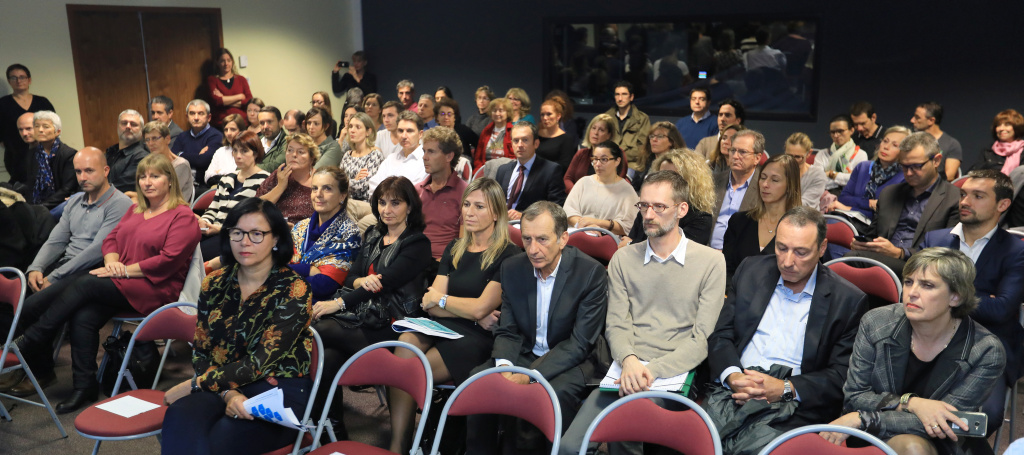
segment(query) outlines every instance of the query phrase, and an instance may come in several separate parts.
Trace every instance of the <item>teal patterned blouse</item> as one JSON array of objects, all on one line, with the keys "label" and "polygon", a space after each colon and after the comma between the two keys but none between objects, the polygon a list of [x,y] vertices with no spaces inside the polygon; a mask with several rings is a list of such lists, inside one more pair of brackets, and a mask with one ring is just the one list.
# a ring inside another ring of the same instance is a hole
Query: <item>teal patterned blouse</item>
[{"label": "teal patterned blouse", "polygon": [[239,265],[235,264],[212,272],[203,282],[198,305],[198,320],[194,342],[193,363],[200,385],[204,390],[216,392],[237,388],[268,377],[287,378],[299,378],[309,376],[313,341],[308,329],[310,324],[312,295],[308,284],[288,267],[272,270],[264,284],[243,303],[237,277]]}]

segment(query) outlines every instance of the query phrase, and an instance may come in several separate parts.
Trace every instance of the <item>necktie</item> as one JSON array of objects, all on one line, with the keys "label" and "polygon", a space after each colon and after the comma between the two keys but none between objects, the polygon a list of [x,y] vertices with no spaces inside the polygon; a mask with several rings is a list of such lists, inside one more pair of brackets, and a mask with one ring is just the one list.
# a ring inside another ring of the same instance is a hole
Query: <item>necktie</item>
[{"label": "necktie", "polygon": [[511,209],[518,199],[521,193],[525,178],[525,174],[526,170],[525,166],[520,165],[518,175],[513,185],[509,198],[507,202],[507,206]]}]

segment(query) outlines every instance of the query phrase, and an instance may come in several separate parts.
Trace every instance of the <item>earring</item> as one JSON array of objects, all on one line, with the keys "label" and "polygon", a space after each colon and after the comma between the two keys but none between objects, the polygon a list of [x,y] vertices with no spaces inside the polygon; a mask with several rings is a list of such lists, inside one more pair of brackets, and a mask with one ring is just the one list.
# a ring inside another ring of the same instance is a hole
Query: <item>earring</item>
[{"label": "earring", "polygon": [[278,247],[276,245],[271,249],[274,251],[278,251]]}]

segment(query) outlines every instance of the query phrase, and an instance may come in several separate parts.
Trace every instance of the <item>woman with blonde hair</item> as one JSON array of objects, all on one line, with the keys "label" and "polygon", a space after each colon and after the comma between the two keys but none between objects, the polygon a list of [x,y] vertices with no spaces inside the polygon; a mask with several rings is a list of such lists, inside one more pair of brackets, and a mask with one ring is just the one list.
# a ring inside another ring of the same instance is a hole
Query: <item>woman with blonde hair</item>
[{"label": "woman with blonde hair", "polygon": [[381,130],[383,125],[382,114],[382,108],[383,104],[382,97],[376,93],[371,93],[364,96],[360,104],[360,105],[363,110],[373,121],[374,126],[373,130],[377,131]]},{"label": "woman with blonde hair", "polygon": [[800,180],[802,204],[815,210],[819,209],[821,197],[825,192],[825,187],[828,180],[822,168],[808,164],[807,159],[813,148],[813,144],[808,136],[801,132],[797,132],[788,137],[785,143],[785,154],[792,156],[798,163],[800,170]]},{"label": "woman with blonde hair", "polygon": [[127,312],[148,314],[163,304],[177,301],[182,290],[191,259],[201,237],[196,218],[181,193],[176,173],[170,160],[161,154],[150,154],[138,164],[136,174],[136,192],[141,196],[102,242],[103,266],[54,285],[41,292],[49,292],[50,298],[36,300],[40,305],[26,305],[19,322],[22,333],[14,342],[26,357],[52,355],[53,341],[67,321],[74,321],[69,325],[72,350],[73,391],[69,398],[56,406],[56,413],[71,413],[98,398],[96,354],[99,348],[99,330],[116,314]]},{"label": "woman with blonde hair", "polygon": [[345,171],[349,178],[349,193],[350,197],[357,200],[364,201],[369,198],[369,177],[375,175],[386,156],[375,146],[377,131],[373,129],[374,124],[370,116],[362,112],[358,112],[349,120],[348,129],[348,142],[352,148],[345,153],[341,160],[339,167]]},{"label": "woman with blonde hair", "polygon": [[738,124],[728,126],[722,130],[716,146],[707,158],[707,164],[711,169],[713,173],[727,171],[730,169],[728,160],[729,156],[728,150],[732,145],[732,139],[737,133],[746,129],[743,125]]},{"label": "woman with blonde hair", "polygon": [[[501,302],[501,286],[498,272],[502,262],[521,251],[509,240],[506,195],[497,182],[489,177],[472,180],[464,193],[462,203],[463,235],[448,245],[443,253],[436,278],[422,299],[422,308],[437,322],[464,336],[458,340],[433,337],[414,332],[405,332],[398,339],[414,345],[425,353],[432,366],[434,382],[439,384],[451,381],[459,384],[468,379],[472,370],[490,358],[493,342],[491,331],[497,322],[497,310]],[[390,392],[392,431],[391,452],[406,453],[415,415],[416,403],[409,394],[394,388]],[[415,355],[409,350],[398,348],[394,353],[400,357],[411,358]]]},{"label": "woman with blonde hair", "polygon": [[873,218],[876,207],[878,196],[886,187],[904,182],[904,177],[901,166],[898,161],[901,142],[912,133],[908,128],[897,125],[886,129],[873,159],[859,163],[854,169],[849,180],[836,200],[826,207],[826,211],[841,210],[856,210],[869,219]]},{"label": "woman with blonde hair", "polygon": [[511,109],[509,113],[510,121],[513,125],[519,121],[527,121],[536,125],[536,120],[530,113],[531,106],[529,97],[524,89],[513,87],[508,90],[505,97],[511,105]]},{"label": "woman with blonde hair", "polygon": [[[711,213],[714,209],[715,197],[712,175],[702,156],[690,149],[674,149],[659,156],[652,164],[651,169],[658,171],[666,170],[678,173],[687,181],[689,190],[689,209],[686,214],[679,222],[679,227],[683,229],[685,237],[703,245],[708,245],[713,231],[714,222]],[[637,213],[636,218],[627,237],[623,237],[620,247],[644,241],[648,238],[643,227],[642,213]]]},{"label": "woman with blonde hair", "polygon": [[[595,116],[591,121],[587,129],[587,133],[583,140],[581,148],[577,151],[565,172],[564,179],[567,194],[571,192],[574,185],[584,176],[592,175],[596,172],[591,164],[591,155],[592,149],[595,145],[609,140],[618,143],[619,136],[617,119],[611,115],[604,113]],[[628,172],[627,159],[622,159],[618,171],[620,177],[626,177]]]},{"label": "woman with blonde hair", "polygon": [[257,192],[256,197],[272,202],[278,207],[288,222],[293,224],[309,217],[314,212],[311,200],[311,191],[310,186],[315,162],[319,159],[319,149],[309,135],[302,133],[298,133],[284,138],[286,150],[285,155],[285,162],[276,169],[264,181]]}]

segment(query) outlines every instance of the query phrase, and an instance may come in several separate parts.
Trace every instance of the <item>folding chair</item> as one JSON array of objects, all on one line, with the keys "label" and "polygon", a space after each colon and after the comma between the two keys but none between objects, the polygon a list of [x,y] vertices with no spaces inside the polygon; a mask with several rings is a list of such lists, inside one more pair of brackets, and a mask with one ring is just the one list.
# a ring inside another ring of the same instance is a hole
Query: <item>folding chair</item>
[{"label": "folding chair", "polygon": [[[410,453],[415,454],[425,429],[432,399],[433,380],[429,362],[423,353],[413,345],[398,341],[387,341],[371,345],[359,351],[346,362],[334,377],[329,393],[314,436],[314,447],[318,446],[322,433],[330,424],[327,416],[338,386],[377,384],[399,388],[411,395],[424,412],[416,428]],[[365,453],[384,453],[381,449],[353,441],[337,441],[332,429],[328,428],[331,443],[315,449],[310,455],[342,453],[351,455]],[[409,350],[416,354],[416,358],[402,359],[393,354],[389,348],[401,347]]]},{"label": "folding chair", "polygon": [[484,166],[480,166],[479,168],[475,170],[472,176],[469,181],[470,182],[479,178],[484,175],[483,174],[484,170]]},{"label": "folding chair", "polygon": [[[556,455],[558,451],[562,425],[562,418],[558,401],[552,386],[537,371],[513,366],[489,368],[472,376],[455,390],[443,409],[430,455],[437,455],[445,425],[449,415],[460,416],[476,414],[495,414],[512,416],[528,421],[537,427],[553,445],[551,454]],[[527,385],[516,384],[500,376],[504,372],[527,374],[535,382]]]},{"label": "folding chair", "polygon": [[315,422],[311,420],[311,415],[314,404],[321,381],[323,372],[323,359],[321,354],[324,348],[321,337],[313,327],[308,327],[314,340],[313,349],[311,355],[311,366],[310,375],[313,379],[313,384],[311,389],[309,399],[305,411],[300,421],[303,426],[297,435],[295,443],[270,452],[265,453],[264,455],[284,455],[288,454],[297,455],[303,452],[303,448],[309,448],[313,447],[314,439],[310,435],[311,429],[315,426]]},{"label": "folding chair", "polygon": [[[80,413],[75,420],[75,429],[81,435],[87,438],[96,440],[92,454],[97,454],[101,441],[111,441],[138,439],[161,434],[164,415],[167,408],[164,404],[165,391],[138,388],[127,369],[131,358],[131,353],[137,342],[152,341],[159,339],[175,339],[192,343],[196,331],[197,317],[194,313],[197,304],[187,302],[175,302],[159,308],[142,320],[129,342],[113,390],[119,390],[123,380],[127,379],[132,390],[119,394],[95,404]],[[128,418],[101,409],[97,406],[126,397],[130,397],[158,405],[156,409]],[[161,365],[154,382],[158,381],[162,369]],[[192,308],[191,314],[184,312],[185,308]],[[165,352],[169,350],[170,344],[165,347]]]},{"label": "folding chair", "polygon": [[842,246],[847,249],[851,249],[854,238],[858,233],[856,227],[848,220],[842,217],[833,215],[823,215],[827,223],[827,230],[826,237],[829,243]]},{"label": "folding chair", "polygon": [[[825,263],[827,267],[855,285],[865,293],[891,303],[901,302],[902,290],[902,283],[894,272],[884,264],[874,259],[858,257],[841,257]],[[855,263],[867,265],[869,267],[861,268],[850,265]]]},{"label": "folding chair", "polygon": [[522,249],[525,248],[523,243],[519,220],[509,221],[508,231],[509,231],[510,240],[520,248]]},{"label": "folding chair", "polygon": [[216,192],[216,188],[207,191],[198,196],[192,204],[191,209],[197,214],[201,215],[208,209],[212,202],[214,198]]},{"label": "folding chair", "polygon": [[[6,394],[0,393],[0,397],[8,398],[26,404],[43,407],[47,410],[63,438],[67,438],[67,434],[43,391],[15,343],[12,342],[24,302],[26,291],[26,278],[20,270],[12,267],[2,267],[0,271],[0,303],[6,303],[13,307],[14,318],[0,353],[0,374],[22,369],[35,388],[41,402],[35,402]],[[10,421],[13,420],[6,407],[0,401],[0,418]],[[12,274],[14,278],[7,277]]]},{"label": "folding chair", "polygon": [[[660,391],[648,391],[633,394],[618,400],[603,410],[588,427],[580,449],[580,455],[586,455],[589,442],[641,442],[657,444],[691,455],[713,454],[722,455],[722,448],[719,434],[709,415],[695,402],[678,394]],[[653,397],[685,404],[689,409],[684,411],[671,411],[654,404]]]},{"label": "folding chair", "polygon": [[[567,244],[576,248],[607,266],[611,259],[612,255],[617,251],[620,238],[616,235],[606,229],[595,227],[585,227],[577,230],[570,234]],[[597,232],[603,234],[599,236],[595,236],[588,234],[591,232]]]},{"label": "folding chair", "polygon": [[472,162],[465,156],[460,156],[460,157],[456,165],[455,172],[463,180],[469,182],[474,178],[473,173]]},{"label": "folding chair", "polygon": [[[860,430],[843,426],[823,424],[800,427],[787,432],[781,435],[768,444],[758,455],[785,455],[789,454],[798,455],[808,454],[831,455],[868,455],[875,454],[896,455],[895,451],[875,436]],[[826,431],[844,433],[865,440],[873,446],[860,448],[850,448],[845,446],[832,444],[817,434]]]}]

